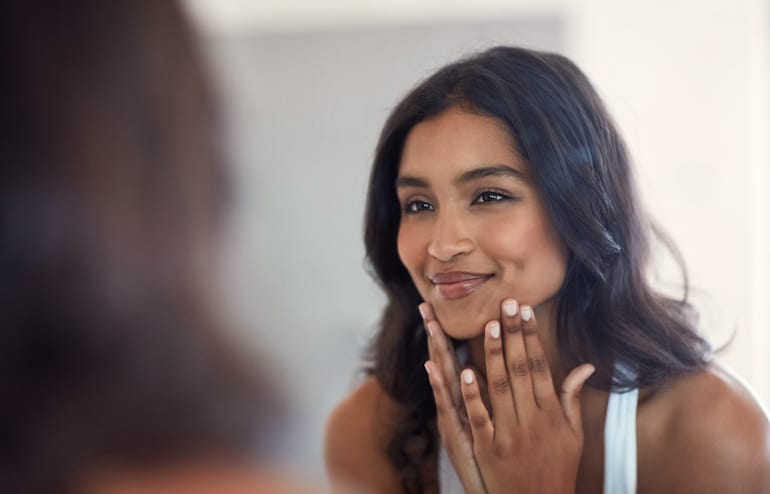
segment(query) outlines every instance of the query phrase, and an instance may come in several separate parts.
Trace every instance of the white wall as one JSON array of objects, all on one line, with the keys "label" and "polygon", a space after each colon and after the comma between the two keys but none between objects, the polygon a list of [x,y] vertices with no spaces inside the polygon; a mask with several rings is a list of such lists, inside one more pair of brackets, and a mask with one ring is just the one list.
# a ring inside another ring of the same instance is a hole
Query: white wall
[{"label": "white wall", "polygon": [[767,285],[769,248],[767,239],[770,210],[767,143],[768,45],[767,5],[759,2],[683,1],[667,2],[665,8],[650,8],[651,3],[599,1],[587,2],[574,36],[581,47],[578,59],[601,88],[627,138],[636,161],[641,186],[648,208],[678,243],[690,268],[692,284],[702,293],[696,294],[704,313],[704,325],[716,341],[724,341],[735,328],[738,332],[735,340],[724,356],[724,360],[752,383],[766,404],[770,397],[769,368],[767,363],[770,291]]},{"label": "white wall", "polygon": [[[770,110],[770,6],[763,0],[686,0],[634,2],[611,0],[519,0],[463,2],[399,0],[384,2],[349,0],[254,2],[247,0],[188,0],[210,41],[253,35],[262,36],[311,33],[390,28],[470,21],[556,17],[564,19],[563,49],[594,81],[623,131],[634,156],[643,197],[651,213],[676,241],[689,265],[695,300],[702,307],[704,328],[718,344],[737,329],[736,338],[722,358],[750,382],[765,403],[770,403],[770,336],[770,152],[768,145]],[[275,163],[248,162],[235,151],[242,189],[260,193],[240,200],[229,255],[232,304],[244,328],[261,327],[255,338],[270,348],[288,376],[284,382],[299,404],[319,375],[325,375],[330,389],[313,391],[305,404],[310,411],[306,449],[314,455],[320,451],[320,428],[331,397],[343,393],[351,381],[356,352],[377,315],[382,299],[362,271],[361,212],[344,216],[344,223],[328,221],[335,208],[360,207],[364,196],[365,170],[338,170],[338,184],[344,193],[341,204],[310,207],[300,201],[307,183],[287,196],[276,182]],[[251,77],[274,78],[280,74],[257,74],[248,62],[249,51],[215,52],[217,68],[229,71],[229,88],[241,92],[249,88],[230,86]],[[256,126],[244,121],[231,122],[233,145],[240,150],[257,133],[274,129],[275,107],[251,108],[262,117]],[[366,114],[358,138],[374,143],[373,133],[388,109],[380,106]],[[289,159],[280,165],[294,177],[307,176],[322,180],[312,163],[293,163]],[[285,328],[264,313],[297,315],[303,311],[307,327]],[[307,232],[301,260],[282,242],[292,238],[292,231]],[[334,313],[343,324],[318,327],[314,315]],[[335,101],[323,101],[324,95],[300,94],[301,98],[317,96],[329,113],[328,125],[334,126]],[[308,282],[301,286],[284,281],[304,274]],[[291,152],[292,142],[271,142]],[[321,467],[308,457],[302,460],[314,470]],[[415,80],[396,81],[406,90]],[[260,232],[269,232],[276,238],[260,238]],[[377,96],[396,99],[399,92]],[[344,151],[344,137],[335,142]],[[248,106],[258,99],[236,103]],[[346,274],[330,278],[328,272]],[[316,334],[302,338],[303,331]]]},{"label": "white wall", "polygon": [[228,117],[228,137],[238,192],[226,257],[225,301],[250,342],[267,347],[276,360],[277,377],[296,410],[287,450],[293,461],[315,466],[320,463],[323,424],[333,406],[349,391],[357,368],[361,367],[361,349],[383,306],[382,295],[364,271],[361,226],[370,164],[379,131],[390,110],[415,81],[462,54],[493,44],[526,44],[556,51],[564,46],[563,23],[556,17],[520,20],[502,20],[372,28],[214,35],[207,39],[208,52],[216,70]]}]

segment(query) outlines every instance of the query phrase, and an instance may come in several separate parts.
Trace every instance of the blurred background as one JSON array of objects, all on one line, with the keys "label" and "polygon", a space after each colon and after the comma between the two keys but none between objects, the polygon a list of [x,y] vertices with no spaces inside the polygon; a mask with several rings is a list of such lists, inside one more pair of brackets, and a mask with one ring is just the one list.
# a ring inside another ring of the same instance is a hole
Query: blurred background
[{"label": "blurred background", "polygon": [[[236,194],[224,258],[223,294],[244,346],[261,344],[273,360],[275,382],[285,391],[293,417],[282,456],[311,475],[323,476],[322,442],[325,417],[360,377],[361,352],[374,327],[385,299],[365,271],[362,237],[362,219],[368,173],[378,133],[389,111],[412,86],[440,66],[464,54],[500,43],[557,51],[569,56],[588,74],[607,103],[631,149],[643,198],[651,214],[679,245],[689,268],[693,299],[702,312],[702,328],[717,347],[734,337],[720,359],[748,381],[766,407],[770,400],[770,15],[768,0],[673,0],[664,3],[606,0],[490,0],[470,2],[427,0],[391,0],[387,2],[348,0],[257,2],[245,0],[186,0],[201,31],[225,109],[226,138],[234,168]],[[677,273],[662,256],[657,269],[662,288],[676,290]]]}]

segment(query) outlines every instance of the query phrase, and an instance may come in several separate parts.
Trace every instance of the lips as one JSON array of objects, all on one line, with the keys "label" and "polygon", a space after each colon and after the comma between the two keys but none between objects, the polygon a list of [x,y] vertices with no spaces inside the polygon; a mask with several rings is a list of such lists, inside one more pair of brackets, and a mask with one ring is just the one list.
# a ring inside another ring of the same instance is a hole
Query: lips
[{"label": "lips", "polygon": [[456,300],[468,296],[480,287],[494,275],[463,272],[446,272],[433,274],[429,278],[442,298],[450,300]]}]

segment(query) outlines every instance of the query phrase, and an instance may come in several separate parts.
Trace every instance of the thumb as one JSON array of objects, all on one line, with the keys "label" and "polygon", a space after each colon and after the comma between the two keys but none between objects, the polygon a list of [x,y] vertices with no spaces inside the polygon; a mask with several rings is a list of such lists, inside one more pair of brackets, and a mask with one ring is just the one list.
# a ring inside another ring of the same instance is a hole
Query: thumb
[{"label": "thumb", "polygon": [[562,383],[560,400],[565,417],[573,431],[582,433],[582,422],[580,400],[580,394],[585,382],[596,370],[594,366],[590,364],[584,364],[572,370]]}]

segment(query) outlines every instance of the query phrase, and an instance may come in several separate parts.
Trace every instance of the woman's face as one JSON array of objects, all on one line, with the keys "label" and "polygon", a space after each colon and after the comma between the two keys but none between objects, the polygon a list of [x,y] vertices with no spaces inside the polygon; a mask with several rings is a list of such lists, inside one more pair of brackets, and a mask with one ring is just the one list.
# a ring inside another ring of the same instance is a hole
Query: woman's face
[{"label": "woman's face", "polygon": [[402,155],[396,187],[402,211],[398,237],[399,256],[424,300],[432,305],[443,328],[452,337],[466,339],[483,334],[484,324],[492,319],[499,319],[501,302],[509,297],[534,307],[537,313],[548,310],[564,279],[567,260],[567,249],[554,230],[533,182],[529,166],[518,153],[503,123],[494,118],[470,114],[456,108],[450,108],[437,116],[416,125],[407,136]]}]

